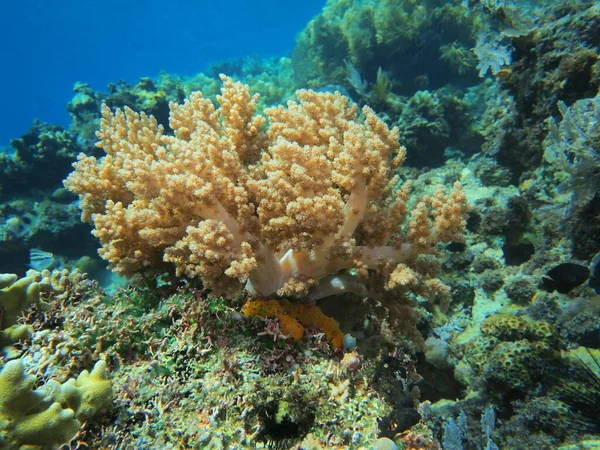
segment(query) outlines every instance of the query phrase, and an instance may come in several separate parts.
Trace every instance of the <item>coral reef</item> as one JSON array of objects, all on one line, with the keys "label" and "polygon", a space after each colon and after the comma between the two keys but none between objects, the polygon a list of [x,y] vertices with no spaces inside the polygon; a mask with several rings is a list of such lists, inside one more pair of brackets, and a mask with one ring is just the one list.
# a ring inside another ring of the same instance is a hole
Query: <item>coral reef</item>
[{"label": "coral reef", "polygon": [[[0,198],[10,198],[16,195],[30,194],[36,191],[41,191],[58,186],[60,182],[69,172],[71,163],[84,148],[78,145],[71,134],[59,126],[36,121],[30,130],[20,138],[11,140],[11,145],[15,152],[11,154],[0,152]],[[37,174],[33,178],[31,174]]]},{"label": "coral reef", "polygon": [[594,97],[600,84],[598,53],[600,46],[597,4],[593,1],[585,1],[580,4],[565,3],[556,9],[539,11],[541,16],[535,23],[544,24],[538,29],[531,27],[526,34],[511,38],[514,49],[510,73],[505,79],[503,83],[515,100],[516,110],[515,127],[504,136],[498,156],[500,161],[519,175],[535,167],[540,163],[543,153],[542,143],[548,131],[548,126],[545,122],[548,117],[556,117],[558,113],[558,101],[564,101],[568,106],[582,98]]},{"label": "coral reef", "polygon": [[477,79],[474,61],[468,49],[474,46],[473,36],[481,26],[479,20],[457,2],[430,1],[426,2],[388,0],[376,2],[356,0],[329,0],[320,15],[313,19],[299,36],[293,59],[295,74],[299,84],[316,88],[328,84],[346,84],[348,75],[344,62],[349,60],[367,82],[375,82],[378,68],[387,71],[399,91],[409,95],[420,89],[428,88],[437,89],[452,80],[462,79],[474,84]]},{"label": "coral reef", "polygon": [[42,249],[53,252],[60,252],[63,257],[75,255],[80,258],[83,249],[87,247],[89,254],[94,254],[96,245],[89,233],[89,227],[78,220],[78,207],[72,203],[76,198],[63,188],[61,183],[79,152],[83,151],[85,147],[79,144],[75,135],[59,126],[36,121],[30,130],[20,138],[10,141],[14,152],[0,152],[0,256],[0,272],[19,271],[20,276],[29,262],[30,249]]},{"label": "coral reef", "polygon": [[[509,2],[499,1],[330,0],[300,34],[291,57],[249,57],[213,62],[195,77],[164,74],[130,83],[118,80],[101,93],[85,83],[75,84],[69,129],[39,122],[0,154],[0,272],[16,273],[0,277],[0,448],[56,448],[67,442],[72,448],[353,449],[597,448],[600,431],[600,300],[599,165],[600,9],[594,0]],[[126,280],[98,285],[97,237],[102,257]],[[59,186],[73,162],[76,170]]]},{"label": "coral reef", "polygon": [[47,252],[56,253],[56,259],[77,259],[84,255],[92,256],[96,254],[96,241],[90,234],[90,227],[86,224],[82,224],[79,218],[80,211],[70,194],[63,187],[54,191],[51,195],[38,198],[18,198],[6,201],[0,205],[0,255],[10,255],[10,258],[0,258],[0,271],[20,270],[20,275],[29,264],[31,249],[42,249]]}]

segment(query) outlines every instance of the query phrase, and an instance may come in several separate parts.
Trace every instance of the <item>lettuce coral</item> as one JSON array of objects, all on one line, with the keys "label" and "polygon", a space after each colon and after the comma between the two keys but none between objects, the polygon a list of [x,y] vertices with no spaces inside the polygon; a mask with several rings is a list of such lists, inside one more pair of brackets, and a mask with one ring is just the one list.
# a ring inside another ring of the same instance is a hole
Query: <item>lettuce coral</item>
[{"label": "lettuce coral", "polygon": [[178,275],[200,279],[216,293],[231,292],[244,286],[248,293],[259,296],[279,295],[316,298],[343,291],[365,292],[365,278],[376,271],[384,289],[412,290],[420,293],[445,292],[441,284],[433,277],[435,267],[436,243],[461,239],[468,205],[459,184],[448,194],[442,187],[409,207],[410,182],[402,185],[394,172],[405,159],[405,148],[398,144],[398,129],[389,127],[367,106],[361,110],[342,94],[297,90],[297,101],[264,110],[265,116],[254,114],[259,95],[251,95],[249,87],[222,75],[223,87],[217,106],[196,91],[182,104],[170,104],[170,125],[174,135],[167,135],[154,118],[127,108],[113,112],[105,105],[97,145],[107,153],[103,158],[80,155],[74,171],[65,181],[66,188],[79,195],[83,221],[92,221],[103,248],[99,251],[115,271],[126,276],[143,270],[164,268],[165,263],[174,263]]}]

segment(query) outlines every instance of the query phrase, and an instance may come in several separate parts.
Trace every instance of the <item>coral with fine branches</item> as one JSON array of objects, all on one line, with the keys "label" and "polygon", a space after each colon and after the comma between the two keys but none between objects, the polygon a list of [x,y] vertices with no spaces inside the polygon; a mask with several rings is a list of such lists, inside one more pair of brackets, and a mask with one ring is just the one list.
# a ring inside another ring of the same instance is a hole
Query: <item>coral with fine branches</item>
[{"label": "coral with fine branches", "polygon": [[174,263],[177,274],[200,279],[217,293],[245,287],[249,293],[259,296],[282,295],[319,297],[341,291],[364,291],[364,280],[371,272],[378,272],[386,289],[431,291],[438,285],[421,257],[436,254],[436,243],[461,239],[467,208],[465,197],[458,183],[450,193],[441,188],[408,210],[410,184],[398,189],[399,180],[393,171],[405,160],[405,149],[398,144],[398,129],[388,127],[368,106],[361,110],[342,94],[301,90],[296,93],[297,101],[265,110],[266,117],[254,114],[258,96],[250,94],[249,87],[222,76],[223,84],[218,107],[196,91],[181,105],[171,104],[170,125],[175,134],[168,136],[154,118],[126,109],[113,112],[104,105],[98,145],[107,153],[102,159],[81,155],[64,186],[80,196],[83,220],[94,222],[96,235],[102,243],[101,254],[116,272],[125,275]]}]

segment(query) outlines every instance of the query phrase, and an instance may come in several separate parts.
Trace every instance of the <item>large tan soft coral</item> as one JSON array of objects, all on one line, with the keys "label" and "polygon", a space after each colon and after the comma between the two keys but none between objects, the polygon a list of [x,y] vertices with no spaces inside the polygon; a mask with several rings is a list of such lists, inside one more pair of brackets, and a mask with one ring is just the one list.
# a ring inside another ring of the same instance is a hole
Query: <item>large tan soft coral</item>
[{"label": "large tan soft coral", "polygon": [[367,106],[361,110],[342,94],[298,90],[297,101],[265,110],[266,119],[254,113],[258,97],[250,94],[249,87],[221,75],[223,86],[218,108],[196,91],[181,105],[170,103],[172,135],[167,135],[155,119],[127,108],[113,112],[104,105],[98,145],[107,153],[101,160],[81,154],[64,186],[80,196],[83,220],[92,221],[102,245],[100,253],[117,273],[126,275],[174,262],[178,276],[199,277],[217,293],[244,286],[250,294],[265,297],[275,294],[316,298],[344,291],[365,292],[365,279],[376,272],[384,289],[413,290],[419,292],[444,291],[433,277],[433,265],[424,255],[436,255],[436,243],[461,239],[468,204],[458,183],[449,194],[440,188],[432,196],[421,198],[408,213],[409,183],[401,187],[394,170],[405,160],[405,148],[398,145],[398,129],[391,129]]}]

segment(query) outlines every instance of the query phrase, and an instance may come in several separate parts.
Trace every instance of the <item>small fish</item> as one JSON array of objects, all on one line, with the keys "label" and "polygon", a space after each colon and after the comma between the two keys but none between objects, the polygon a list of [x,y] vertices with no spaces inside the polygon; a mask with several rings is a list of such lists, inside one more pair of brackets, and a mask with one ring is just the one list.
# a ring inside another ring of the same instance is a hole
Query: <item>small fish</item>
[{"label": "small fish", "polygon": [[463,252],[466,248],[466,244],[461,242],[449,242],[451,243],[447,244],[446,248],[449,252],[458,253]]},{"label": "small fish", "polygon": [[547,276],[542,278],[542,284],[545,290],[551,292],[555,290],[562,294],[567,293],[574,288],[584,283],[590,277],[590,271],[588,267],[579,264],[571,263],[563,263],[556,266],[547,272]]},{"label": "small fish", "polygon": [[58,267],[59,261],[55,257],[53,253],[40,250],[41,249],[34,248],[30,250],[30,259],[29,266],[33,269],[39,272],[47,269],[50,270]]}]

